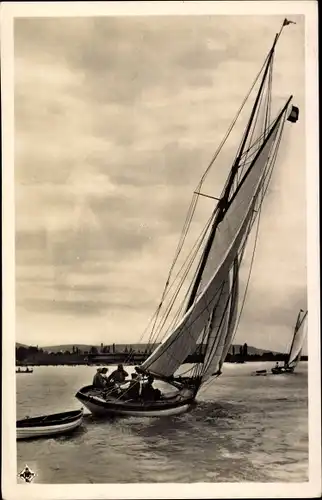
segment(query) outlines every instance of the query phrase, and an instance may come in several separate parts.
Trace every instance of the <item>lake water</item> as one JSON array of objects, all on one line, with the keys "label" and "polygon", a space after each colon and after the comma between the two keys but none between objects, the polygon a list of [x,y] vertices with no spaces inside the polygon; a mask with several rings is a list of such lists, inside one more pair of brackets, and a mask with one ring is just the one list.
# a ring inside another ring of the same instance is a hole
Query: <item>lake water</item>
[{"label": "lake water", "polygon": [[[190,412],[176,417],[122,418],[113,421],[96,421],[87,410],[82,427],[70,436],[32,441],[21,441],[17,443],[17,466],[20,471],[27,463],[37,474],[35,482],[42,483],[209,482],[302,482],[308,480],[308,418],[307,363],[301,362],[294,374],[262,377],[251,376],[252,371],[263,368],[270,369],[273,363],[247,363],[242,365],[224,364],[223,375],[198,394],[199,404]],[[81,404],[73,397],[79,388],[91,382],[97,368],[88,366],[58,367],[35,367],[32,375],[17,374],[17,417],[34,416],[80,408]]]}]

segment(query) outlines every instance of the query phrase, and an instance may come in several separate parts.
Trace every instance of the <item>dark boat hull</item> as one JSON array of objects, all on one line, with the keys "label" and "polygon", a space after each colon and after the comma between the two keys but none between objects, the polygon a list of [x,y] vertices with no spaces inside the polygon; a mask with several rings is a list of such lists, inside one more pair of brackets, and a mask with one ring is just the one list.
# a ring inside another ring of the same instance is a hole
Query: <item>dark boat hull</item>
[{"label": "dark boat hull", "polygon": [[192,391],[188,390],[183,391],[179,391],[178,395],[152,402],[145,402],[140,400],[136,401],[125,401],[118,398],[112,398],[104,399],[99,393],[95,393],[92,386],[86,386],[76,393],[76,397],[92,414],[102,416],[111,416],[115,415],[120,416],[156,417],[165,416],[172,416],[187,412],[195,403],[195,397]]},{"label": "dark boat hull", "polygon": [[292,373],[294,372],[294,368],[285,366],[287,367],[273,368],[271,369],[271,373],[275,375],[282,374],[287,374]]},{"label": "dark boat hull", "polygon": [[18,420],[16,423],[17,439],[24,439],[53,436],[70,432],[74,430],[81,425],[83,417],[83,409],[79,410],[32,418],[26,418],[22,420]]}]

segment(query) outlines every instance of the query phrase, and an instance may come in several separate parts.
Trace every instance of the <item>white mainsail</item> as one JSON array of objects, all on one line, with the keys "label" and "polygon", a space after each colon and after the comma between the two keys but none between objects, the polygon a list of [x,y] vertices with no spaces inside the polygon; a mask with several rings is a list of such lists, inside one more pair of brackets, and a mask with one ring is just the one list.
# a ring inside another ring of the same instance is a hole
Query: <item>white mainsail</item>
[{"label": "white mainsail", "polygon": [[[230,283],[229,274],[248,233],[253,216],[254,207],[265,181],[269,156],[279,130],[279,123],[275,127],[265,145],[260,151],[256,160],[248,174],[240,185],[223,219],[219,224],[208,261],[204,271],[200,288],[201,292],[175,329],[171,332],[167,338],[151,355],[141,366],[142,370],[147,370],[160,376],[165,377],[172,376],[189,354],[194,352],[198,339],[208,324],[221,299],[221,290],[224,282]],[[222,354],[227,347],[226,343],[218,342],[218,351]],[[222,338],[231,338],[231,332],[226,332],[223,325]],[[210,276],[205,284],[206,278]]]},{"label": "white mainsail", "polygon": [[307,334],[307,330],[308,322],[307,324],[308,317],[308,313],[306,312],[303,317],[299,321],[295,330],[292,344],[288,359],[286,363],[286,366],[294,368],[300,360],[302,350],[304,341]]}]

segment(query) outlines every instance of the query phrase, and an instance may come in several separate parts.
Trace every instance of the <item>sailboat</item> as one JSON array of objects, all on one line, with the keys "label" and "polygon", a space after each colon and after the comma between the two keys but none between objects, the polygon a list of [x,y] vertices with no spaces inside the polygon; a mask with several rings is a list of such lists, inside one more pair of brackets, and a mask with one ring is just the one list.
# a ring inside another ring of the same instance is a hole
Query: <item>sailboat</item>
[{"label": "sailboat", "polygon": [[[272,119],[272,81],[275,51],[277,43],[285,26],[294,23],[285,19],[248,94],[245,98],[224,139],[193,194],[186,221],[153,323],[150,335],[151,354],[140,366],[136,366],[137,377],[135,381],[141,388],[148,383],[162,383],[163,391],[151,394],[150,399],[139,397],[133,399],[128,390],[121,385],[101,390],[89,385],[81,388],[75,396],[94,414],[109,415],[156,416],[180,414],[191,409],[201,388],[221,374],[224,361],[236,331],[241,313],[238,309],[241,297],[240,276],[246,245],[255,222],[258,228],[260,212],[276,160],[286,122],[295,123],[299,116],[299,108],[292,104],[292,95],[287,99]],[[251,101],[250,113],[220,197],[202,191],[205,178],[234,127],[246,104]],[[210,217],[181,268],[182,273],[173,277],[173,268],[182,252],[197,204],[204,197],[211,199]],[[193,274],[186,292],[175,314],[174,305],[179,292],[183,288],[192,269]],[[188,357],[197,352],[200,358],[187,373],[180,370]],[[176,282],[177,286],[162,317],[160,311]],[[155,346],[162,333],[161,343]]]},{"label": "sailboat", "polygon": [[279,366],[271,368],[271,372],[274,374],[287,373],[293,373],[297,365],[300,360],[304,341],[307,334],[307,327],[308,311],[304,312],[302,308],[298,314],[294,330],[291,346],[288,354],[283,366],[279,367]]}]

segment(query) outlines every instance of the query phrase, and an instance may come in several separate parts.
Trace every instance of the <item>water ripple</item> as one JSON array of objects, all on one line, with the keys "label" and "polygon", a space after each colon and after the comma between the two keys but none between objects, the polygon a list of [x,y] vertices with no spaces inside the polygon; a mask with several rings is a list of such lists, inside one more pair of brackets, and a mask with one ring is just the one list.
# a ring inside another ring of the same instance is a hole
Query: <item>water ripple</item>
[{"label": "water ripple", "polygon": [[[222,377],[199,396],[198,404],[188,413],[170,418],[116,418],[105,420],[86,414],[82,426],[72,435],[43,440],[17,442],[18,468],[27,463],[37,470],[37,481],[41,483],[79,483],[176,482],[307,481],[308,465],[307,374],[306,364],[301,363],[300,369],[296,376],[280,377],[251,377],[250,373],[255,369],[251,364],[228,366]],[[86,385],[91,378],[94,369],[90,367],[36,367],[33,375],[26,377],[17,377],[17,410],[18,418],[79,408],[79,404],[74,395],[79,387]]]}]

